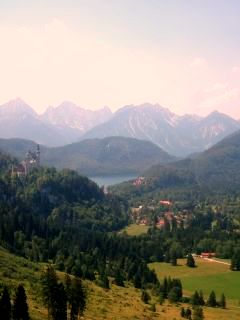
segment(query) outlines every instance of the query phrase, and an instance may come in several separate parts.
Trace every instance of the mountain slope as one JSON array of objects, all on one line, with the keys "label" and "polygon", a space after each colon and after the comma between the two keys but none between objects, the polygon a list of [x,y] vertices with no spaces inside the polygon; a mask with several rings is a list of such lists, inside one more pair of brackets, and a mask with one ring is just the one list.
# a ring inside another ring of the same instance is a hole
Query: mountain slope
[{"label": "mountain slope", "polygon": [[190,115],[186,115],[181,117],[158,105],[144,104],[137,106],[129,105],[117,111],[111,119],[105,123],[94,128],[85,134],[82,138],[101,138],[109,136],[122,136],[136,138],[150,141],[156,144],[163,149],[170,153],[178,156],[182,156],[201,151],[211,146],[229,134],[237,130],[240,126],[239,122],[221,113],[214,112],[205,118]]},{"label": "mountain slope", "polygon": [[[54,148],[41,147],[41,164],[49,166],[54,166],[60,169],[65,168],[75,169],[83,174],[90,175],[138,173],[144,170],[155,164],[168,162],[174,160],[174,157],[169,155],[151,142],[138,140],[129,138],[117,137],[109,137],[111,138],[99,139],[91,139],[68,145],[62,147]],[[0,149],[20,159],[23,159],[27,151],[30,150],[36,149],[36,144],[31,141],[19,139],[9,139],[11,140],[0,139]]]},{"label": "mountain slope", "polygon": [[[196,158],[179,161],[169,165],[167,170],[173,170],[175,177],[179,177],[180,184],[188,183],[210,191],[219,192],[227,191],[236,192],[240,185],[240,173],[239,169],[240,163],[240,130],[236,133],[231,135],[215,145],[211,148],[197,156]],[[145,174],[148,176],[158,176],[160,180],[163,173],[167,171],[165,167],[155,166],[156,167],[151,169]]]},{"label": "mountain slope", "polygon": [[182,160],[166,164],[157,165],[153,166],[142,174],[145,178],[143,184],[137,187],[128,182],[114,188],[114,192],[121,194],[128,197],[132,198],[140,194],[142,198],[147,197],[151,198],[155,196],[158,198],[161,192],[166,197],[171,197],[174,199],[188,200],[189,201],[203,197],[207,198],[211,196],[228,195],[234,196],[239,195],[240,185],[240,131],[236,132],[215,145],[211,148],[195,157]]}]

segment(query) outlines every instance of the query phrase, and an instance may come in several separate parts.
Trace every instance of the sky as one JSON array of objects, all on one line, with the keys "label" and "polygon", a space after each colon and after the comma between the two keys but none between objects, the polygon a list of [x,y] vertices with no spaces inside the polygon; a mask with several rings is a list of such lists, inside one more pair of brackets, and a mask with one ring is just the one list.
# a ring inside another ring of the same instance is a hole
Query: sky
[{"label": "sky", "polygon": [[235,118],[240,118],[240,0],[89,0],[5,0],[0,2],[0,104],[17,97],[22,98],[41,114],[49,105],[56,106],[66,100],[71,101],[82,107],[94,110],[108,105],[113,111],[127,104],[157,103],[179,114],[191,113],[204,116],[215,110],[226,113]]}]

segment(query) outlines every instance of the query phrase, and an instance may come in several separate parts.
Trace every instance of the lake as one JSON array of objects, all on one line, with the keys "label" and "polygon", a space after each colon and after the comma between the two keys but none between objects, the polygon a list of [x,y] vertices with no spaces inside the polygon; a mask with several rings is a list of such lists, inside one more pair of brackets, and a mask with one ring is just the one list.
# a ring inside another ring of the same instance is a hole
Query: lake
[{"label": "lake", "polygon": [[89,179],[90,179],[97,183],[100,187],[103,186],[107,187],[112,185],[137,178],[137,176],[135,175],[112,175],[110,176],[97,176],[89,177]]}]

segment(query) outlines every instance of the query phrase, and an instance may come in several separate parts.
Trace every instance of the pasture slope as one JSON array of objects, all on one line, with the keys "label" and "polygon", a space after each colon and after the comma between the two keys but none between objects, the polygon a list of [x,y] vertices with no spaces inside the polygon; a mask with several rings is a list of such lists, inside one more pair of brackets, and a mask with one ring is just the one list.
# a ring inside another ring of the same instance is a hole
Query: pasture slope
[{"label": "pasture slope", "polygon": [[[111,290],[106,290],[97,286],[93,283],[88,281],[83,281],[88,293],[88,300],[86,313],[83,320],[128,320],[150,320],[154,319],[169,320],[181,320],[180,314],[181,304],[177,305],[170,305],[167,301],[162,305],[159,304],[157,298],[152,296],[151,304],[156,303],[156,312],[152,312],[150,304],[146,305],[141,300],[141,291],[130,286],[123,288],[111,284]],[[0,246],[0,283],[7,284],[10,288],[12,295],[14,290],[19,283],[23,284],[26,290],[29,304],[31,320],[47,320],[47,310],[42,304],[40,294],[40,284],[39,282],[41,273],[45,266],[44,264],[39,264],[31,262],[21,257],[15,256],[4,249]],[[204,309],[205,319],[212,320],[237,320],[240,316],[240,308],[229,306],[227,310],[207,308]],[[164,272],[164,264],[150,265],[160,269],[164,273],[170,269],[174,277],[173,269],[167,265]],[[180,271],[182,275],[182,279],[187,278],[186,273],[184,278],[184,272]],[[209,275],[214,275],[214,272],[209,271]],[[186,267],[175,267],[178,268],[184,270]],[[59,273],[60,278],[63,277],[63,273]],[[237,296],[237,291],[234,295]]]}]

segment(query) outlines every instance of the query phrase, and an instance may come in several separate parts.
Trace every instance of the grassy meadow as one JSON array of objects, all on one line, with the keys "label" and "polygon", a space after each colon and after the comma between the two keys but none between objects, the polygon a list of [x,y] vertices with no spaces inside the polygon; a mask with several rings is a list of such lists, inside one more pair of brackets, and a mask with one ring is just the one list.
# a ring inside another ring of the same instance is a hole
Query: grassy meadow
[{"label": "grassy meadow", "polygon": [[[155,270],[160,280],[167,276],[174,278],[180,278],[183,284],[184,294],[189,296],[196,290],[202,290],[206,301],[211,290],[214,290],[218,299],[223,292],[227,299],[228,317],[222,319],[235,319],[234,316],[235,312],[239,319],[240,317],[240,272],[234,272],[230,271],[229,266],[215,261],[210,261],[199,258],[195,258],[197,268],[190,268],[186,266],[186,259],[178,259],[178,266],[172,266],[166,263],[153,263],[149,265],[151,269]],[[214,311],[214,314],[222,313],[222,310],[208,308],[210,313]],[[230,315],[232,312],[232,318]],[[219,314],[219,320],[221,317]]]},{"label": "grassy meadow", "polygon": [[[149,304],[144,304],[141,300],[141,291],[130,286],[123,288],[112,284],[110,291],[97,286],[92,282],[84,280],[84,284],[87,289],[88,295],[87,309],[84,318],[86,320],[124,320],[128,319],[133,320],[150,320],[154,319],[169,320],[181,320],[180,314],[181,304],[175,305],[170,305],[167,300],[162,306],[158,302],[158,298],[153,296]],[[21,282],[24,286],[27,293],[31,319],[34,320],[47,320],[47,309],[42,305],[41,299],[39,294],[40,288],[39,282],[41,273],[44,267],[44,264],[33,263],[23,258],[11,254],[0,247],[0,283],[5,283],[11,288],[12,294],[15,287]],[[212,277],[218,281],[217,275],[217,271],[221,271],[219,275],[225,274],[233,277],[230,283],[223,285],[231,285],[233,289],[233,300],[237,302],[238,291],[237,287],[240,288],[238,277],[240,274],[228,271],[225,265],[208,264],[204,261],[198,261],[199,267],[193,270],[185,267],[184,265],[176,267],[170,267],[169,264],[151,264],[152,268],[156,269],[161,279],[165,275],[170,275],[173,277],[181,277],[185,288],[189,293],[195,290],[194,285],[199,288],[200,279],[195,280],[194,274],[197,272],[200,278],[208,277]],[[205,319],[212,320],[236,320],[240,318],[240,311],[236,302],[234,307],[229,305],[227,310],[208,308],[204,308]],[[156,312],[151,312],[151,304],[156,303]],[[212,289],[210,281],[207,288],[201,288],[205,291]],[[60,278],[63,278],[63,273],[59,273]],[[227,291],[224,290],[228,297]],[[230,294],[230,288],[228,293]]]},{"label": "grassy meadow", "polygon": [[139,236],[139,235],[147,233],[149,229],[149,226],[143,225],[133,224],[131,224],[129,225],[122,230],[121,232],[125,232],[130,236]]}]

